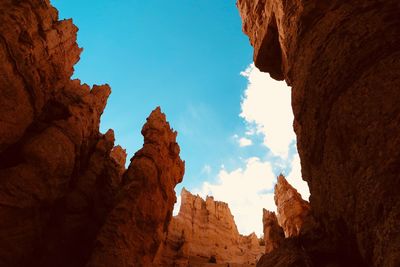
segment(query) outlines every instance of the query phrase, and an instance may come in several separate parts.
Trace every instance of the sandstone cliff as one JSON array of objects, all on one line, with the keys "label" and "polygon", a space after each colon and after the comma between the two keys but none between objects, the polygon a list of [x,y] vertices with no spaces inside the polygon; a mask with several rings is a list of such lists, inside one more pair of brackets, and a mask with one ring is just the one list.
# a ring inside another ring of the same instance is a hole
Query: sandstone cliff
[{"label": "sandstone cliff", "polygon": [[199,196],[195,196],[183,188],[181,194],[181,207],[178,215],[173,218],[168,229],[168,236],[158,254],[158,265],[163,266],[203,266],[214,258],[217,264],[237,264],[241,266],[247,266],[255,263],[263,252],[264,247],[260,246],[257,236],[254,234],[247,236],[240,235],[238,231],[232,215],[227,204],[223,202],[216,201],[211,197],[207,197],[205,201]]},{"label": "sandstone cliff", "polygon": [[[243,21],[243,28],[254,48],[254,62],[259,69],[270,73],[273,78],[286,81],[292,88],[292,103],[294,114],[294,128],[297,135],[297,145],[301,160],[303,178],[310,186],[310,205],[320,226],[313,234],[301,236],[293,243],[288,243],[286,247],[303,246],[302,253],[296,254],[303,263],[324,266],[331,264],[346,266],[400,266],[400,231],[397,226],[400,216],[400,196],[397,191],[399,187],[400,145],[399,123],[400,119],[399,93],[400,81],[400,6],[397,0],[381,1],[377,0],[294,1],[238,0],[237,4]],[[278,266],[278,251],[267,256],[269,266]]]},{"label": "sandstone cliff", "polygon": [[[179,157],[179,148],[175,141],[176,133],[171,131],[159,109],[153,112],[142,131],[145,138],[145,145],[133,158],[129,169],[125,172],[125,151],[120,147],[114,147],[114,135],[111,129],[105,135],[99,132],[100,117],[105,107],[107,99],[111,91],[108,85],[90,87],[70,78],[73,72],[73,65],[78,61],[81,50],[76,43],[77,29],[70,20],[59,21],[57,11],[45,0],[18,1],[4,0],[0,2],[0,216],[0,266],[85,266],[90,258],[92,263],[98,259],[99,243],[109,248],[120,244],[112,239],[107,239],[107,230],[122,236],[127,233],[116,231],[114,227],[124,230],[130,221],[123,214],[128,209],[133,211],[135,225],[129,229],[131,237],[125,239],[129,245],[119,248],[129,253],[139,246],[146,248],[136,255],[140,258],[138,262],[146,262],[153,257],[168,225],[175,200],[173,188],[182,178],[184,167]],[[91,257],[95,240],[97,240],[95,254]],[[107,253],[102,260],[107,263]]]}]

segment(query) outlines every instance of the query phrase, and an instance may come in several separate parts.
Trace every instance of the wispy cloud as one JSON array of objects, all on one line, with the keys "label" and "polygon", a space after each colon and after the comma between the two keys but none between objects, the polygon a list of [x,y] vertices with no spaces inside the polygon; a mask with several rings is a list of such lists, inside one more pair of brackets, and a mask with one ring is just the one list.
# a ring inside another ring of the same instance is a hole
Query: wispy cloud
[{"label": "wispy cloud", "polygon": [[240,147],[245,147],[249,146],[253,144],[252,140],[246,137],[240,137],[236,134],[232,137],[236,140]]},{"label": "wispy cloud", "polygon": [[201,173],[204,174],[209,175],[211,173],[212,169],[210,165],[207,164],[203,166]]}]

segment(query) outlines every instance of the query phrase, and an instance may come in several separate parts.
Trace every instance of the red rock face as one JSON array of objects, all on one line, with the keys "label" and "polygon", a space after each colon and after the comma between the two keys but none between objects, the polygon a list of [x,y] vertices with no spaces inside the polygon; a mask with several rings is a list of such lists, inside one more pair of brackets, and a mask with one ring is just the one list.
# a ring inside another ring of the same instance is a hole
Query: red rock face
[{"label": "red rock face", "polygon": [[277,207],[277,219],[279,224],[284,230],[285,237],[289,237],[298,236],[302,229],[304,223],[311,219],[311,212],[309,203],[301,198],[301,195],[288,183],[283,175],[279,175],[277,181],[274,191],[274,197],[275,203]]},{"label": "red rock face", "polygon": [[180,149],[176,141],[177,133],[171,130],[164,114],[158,108],[152,112],[142,130],[144,138],[144,145],[142,149],[135,153],[130,165],[123,177],[121,189],[116,196],[116,202],[98,236],[93,254],[88,266],[151,266],[155,255],[161,242],[165,237],[172,214],[173,205],[176,201],[174,189],[177,183],[181,182],[184,174],[184,163],[179,156]]},{"label": "red rock face", "polygon": [[256,263],[264,249],[259,243],[257,236],[254,233],[248,236],[240,235],[238,231],[232,215],[227,204],[223,202],[215,201],[212,197],[208,197],[205,201],[199,196],[195,196],[183,188],[181,194],[181,207],[178,215],[172,218],[171,224],[168,229],[168,234],[166,239],[158,252],[156,261],[158,266],[205,266],[213,257],[217,264],[237,264],[234,266],[247,266]]},{"label": "red rock face", "polygon": [[[264,1],[239,0],[237,4],[243,20],[243,29],[254,47],[254,62],[263,71],[269,72],[274,79],[285,79],[292,88],[292,104],[295,118],[294,125],[301,162],[303,179],[307,181],[310,187],[312,209],[321,227],[321,232],[332,245],[329,252],[341,254],[335,258],[359,261],[359,266],[400,266],[400,232],[397,226],[400,216],[400,196],[397,191],[400,186],[400,153],[398,148],[400,144],[399,123],[400,119],[399,90],[400,51],[399,47],[400,31],[399,3],[395,0],[383,1],[345,1],[339,0],[326,2],[316,1]],[[324,266],[322,261],[319,266]]]},{"label": "red rock face", "polygon": [[[107,240],[107,229],[119,233],[110,226],[118,220],[120,229],[125,229],[128,219],[119,217],[120,209],[128,209],[128,198],[133,199],[131,208],[134,212],[135,222],[131,235],[142,239],[128,240],[127,252],[132,252],[131,247],[146,247],[137,255],[143,263],[153,256],[169,222],[175,198],[173,188],[182,178],[184,168],[179,156],[179,148],[175,141],[176,133],[171,131],[159,109],[153,112],[143,130],[145,145],[133,158],[129,169],[125,172],[125,151],[120,147],[114,147],[114,135],[111,129],[105,135],[99,132],[100,117],[105,107],[107,99],[111,91],[108,85],[90,87],[81,84],[79,80],[70,80],[74,64],[78,61],[81,50],[76,43],[76,29],[71,20],[58,21],[57,11],[45,0],[17,1],[5,0],[0,2],[0,198],[0,266],[85,266],[89,260],[94,263],[99,252],[97,247],[93,255],[94,240]],[[112,244],[104,241],[103,246]],[[148,222],[144,228],[144,221]]]},{"label": "red rock face", "polygon": [[275,249],[281,246],[282,243],[285,237],[284,232],[280,225],[278,223],[277,217],[275,213],[267,210],[263,208],[263,229],[265,245],[265,254],[269,253]]}]

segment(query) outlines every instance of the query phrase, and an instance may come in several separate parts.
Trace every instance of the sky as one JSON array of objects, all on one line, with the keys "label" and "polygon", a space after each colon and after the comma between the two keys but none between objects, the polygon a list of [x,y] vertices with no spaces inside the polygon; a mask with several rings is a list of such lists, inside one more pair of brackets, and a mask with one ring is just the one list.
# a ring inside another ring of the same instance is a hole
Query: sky
[{"label": "sky", "polygon": [[78,45],[84,49],[73,76],[90,85],[108,83],[113,90],[101,119],[101,133],[114,128],[117,143],[127,150],[128,160],[144,145],[140,131],[148,116],[155,107],[160,106],[170,124],[178,133],[177,140],[181,149],[181,157],[186,163],[185,175],[182,183],[176,187],[178,198],[174,214],[179,210],[179,194],[183,186],[190,191],[203,197],[213,195],[215,199],[228,203],[241,234],[262,233],[262,208],[276,209],[273,199],[273,187],[280,172],[287,175],[290,183],[296,187],[306,200],[309,196],[307,184],[301,180],[300,160],[296,150],[296,138],[292,128],[293,118],[289,89],[284,82],[277,82],[255,68],[252,59],[253,50],[246,35],[242,33],[241,20],[234,0],[180,0],[170,1],[148,0],[99,0],[95,1],[61,0],[51,0],[52,4],[58,8],[60,19],[71,18],[78,29]]}]

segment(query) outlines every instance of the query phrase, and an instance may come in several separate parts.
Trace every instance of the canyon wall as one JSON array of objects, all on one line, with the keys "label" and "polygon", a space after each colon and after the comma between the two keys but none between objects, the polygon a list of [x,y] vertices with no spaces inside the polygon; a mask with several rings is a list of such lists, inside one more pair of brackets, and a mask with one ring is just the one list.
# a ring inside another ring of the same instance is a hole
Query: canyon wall
[{"label": "canyon wall", "polygon": [[[151,115],[142,130],[145,140],[144,147],[135,154],[127,171],[125,171],[126,152],[119,146],[114,147],[114,135],[112,129],[103,135],[99,131],[100,118],[111,90],[108,85],[90,87],[71,79],[74,64],[78,61],[81,50],[76,43],[77,29],[70,20],[59,21],[57,12],[47,0],[16,1],[4,0],[0,2],[0,216],[0,266],[85,266],[89,263],[98,266],[112,266],[116,262],[126,262],[126,266],[145,264],[151,260],[166,232],[175,200],[174,186],[182,180],[184,164],[179,157],[179,147],[175,141],[176,133],[171,130],[160,110],[156,109]],[[113,258],[106,253],[100,256],[102,248],[113,253]],[[115,238],[109,238],[109,233],[115,233]],[[117,237],[125,238],[122,245]]]},{"label": "canyon wall", "polygon": [[257,237],[254,233],[247,236],[240,235],[238,231],[232,215],[227,204],[223,202],[214,201],[213,197],[207,197],[205,201],[199,196],[194,196],[183,187],[181,194],[181,207],[178,215],[173,217],[168,229],[168,234],[166,239],[158,254],[158,262],[159,266],[203,266],[209,262],[214,262],[218,264],[235,264],[235,266],[247,266],[255,264],[264,251],[264,247],[260,245]]},{"label": "canyon wall", "polygon": [[[261,71],[270,73],[272,78],[286,81],[292,88],[292,103],[298,150],[301,158],[302,176],[308,183],[311,195],[309,203],[319,225],[314,232],[286,242],[284,247],[260,261],[259,266],[291,266],[278,264],[279,256],[285,256],[284,250],[305,264],[317,266],[400,266],[400,231],[398,224],[400,217],[400,195],[397,191],[400,186],[400,132],[399,128],[400,116],[400,30],[400,3],[396,0],[381,1],[375,0],[294,1],[238,0],[237,4],[243,21],[243,30],[249,37],[254,49],[254,62]],[[303,246],[303,251],[295,249]]]}]

